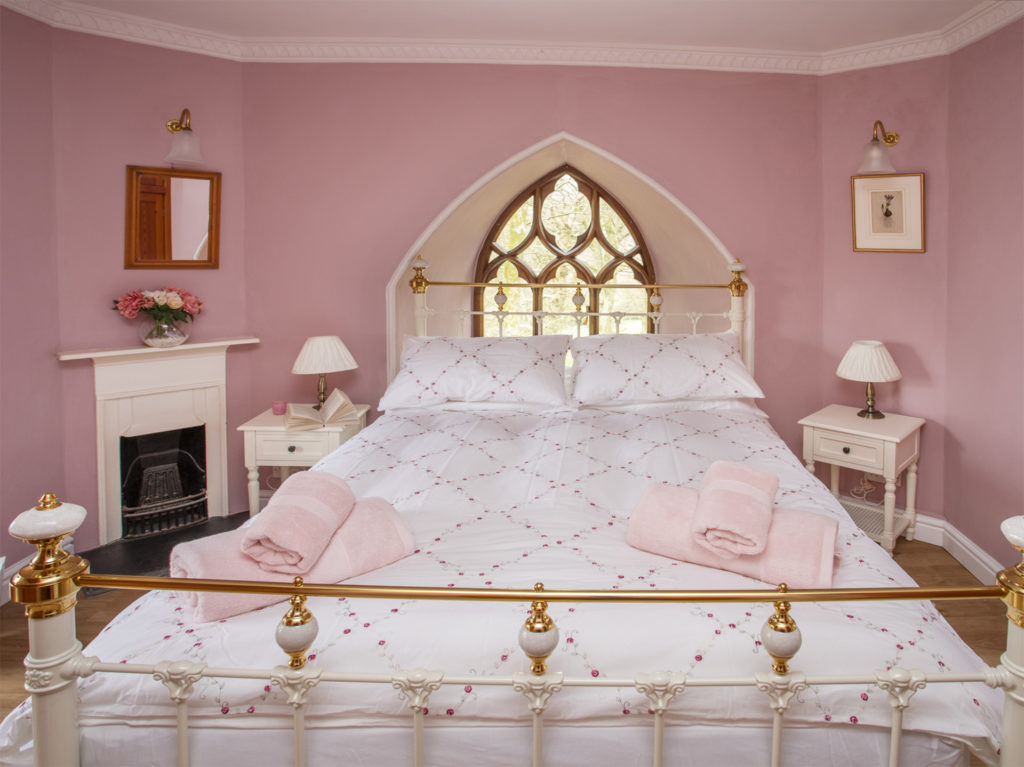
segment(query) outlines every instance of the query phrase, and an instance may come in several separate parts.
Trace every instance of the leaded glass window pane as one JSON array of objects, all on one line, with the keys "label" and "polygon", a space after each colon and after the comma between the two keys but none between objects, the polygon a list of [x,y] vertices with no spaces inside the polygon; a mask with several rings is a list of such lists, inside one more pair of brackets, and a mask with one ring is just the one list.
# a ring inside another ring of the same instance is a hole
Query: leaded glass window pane
[{"label": "leaded glass window pane", "polygon": [[545,229],[554,239],[557,246],[564,252],[570,251],[577,243],[579,237],[588,231],[593,217],[591,204],[587,197],[581,193],[578,182],[568,174],[564,174],[558,180],[553,191],[544,199],[541,210],[541,220]]},{"label": "leaded glass window pane", "polygon": [[[579,326],[581,335],[589,335],[589,321],[585,319],[578,325],[579,314],[572,299],[576,292],[575,288],[546,288],[542,289],[542,310],[546,312],[560,312],[559,316],[543,317],[543,335],[567,334],[575,336]],[[554,275],[549,281],[553,283],[572,284],[579,281],[579,277],[575,270],[564,262],[559,266]],[[582,308],[586,310],[586,305]]]},{"label": "leaded glass window pane", "polygon": [[[502,336],[533,336],[533,319],[529,313],[533,310],[533,291],[521,288],[512,288],[503,290],[507,298],[503,308],[506,312],[527,313],[504,317]],[[528,284],[519,275],[516,269],[509,261],[500,266],[496,277],[490,282],[508,284]],[[499,322],[493,314],[483,316],[484,337],[499,337]],[[483,289],[483,306],[485,311],[492,312],[499,308],[493,299],[497,293],[497,287],[488,287]]]},{"label": "leaded glass window pane", "polygon": [[[610,290],[593,287],[607,281],[624,281],[634,284],[655,283],[654,269],[642,237],[627,213],[613,197],[576,170],[566,165],[542,178],[514,198],[502,213],[481,247],[477,263],[476,283],[530,284],[531,290],[506,290],[505,310],[523,314],[505,319],[505,335],[605,332],[614,328],[613,320],[581,317],[572,301],[576,288],[547,288],[543,285],[554,282],[574,285],[580,282],[593,284],[582,291],[587,303],[600,302],[591,311],[647,312],[646,290]],[[493,313],[496,287],[475,288],[474,310]],[[653,330],[645,315],[623,319],[620,331],[645,332]],[[476,319],[473,333],[488,336],[498,335],[498,322],[493,316]],[[566,314],[538,320],[530,314],[536,309]],[[540,210],[540,222],[534,220],[534,212]]]},{"label": "leaded glass window pane", "polygon": [[[646,315],[648,308],[648,294],[646,290],[638,289],[601,289],[600,294],[601,312],[612,312],[635,313],[642,316],[630,316],[622,317],[617,330],[614,317],[600,316],[598,325],[600,333],[642,333],[647,332],[648,323]],[[615,271],[609,283],[638,285],[643,283],[636,279],[635,273],[629,266],[622,264]]]},{"label": "leaded glass window pane", "polygon": [[518,247],[532,231],[534,205],[532,197],[526,201],[509,217],[494,243],[506,253]]},{"label": "leaded glass window pane", "polygon": [[616,211],[602,198],[599,203],[599,218],[602,232],[609,244],[621,254],[626,255],[636,248],[636,241],[630,229]]}]

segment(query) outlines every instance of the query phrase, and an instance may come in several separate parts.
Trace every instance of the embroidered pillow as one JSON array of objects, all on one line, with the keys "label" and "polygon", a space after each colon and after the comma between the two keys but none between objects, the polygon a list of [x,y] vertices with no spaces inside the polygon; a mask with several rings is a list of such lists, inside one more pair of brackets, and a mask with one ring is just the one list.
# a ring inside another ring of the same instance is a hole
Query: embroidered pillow
[{"label": "embroidered pillow", "polygon": [[379,403],[379,410],[407,407],[426,407],[450,401],[475,402],[506,402],[557,406],[566,404],[564,374],[569,335],[510,338],[464,338],[408,336],[404,339],[400,370]]},{"label": "embroidered pillow", "polygon": [[574,362],[573,400],[582,405],[661,402],[684,399],[701,400],[764,397],[763,393],[748,371],[739,354],[735,332],[730,331],[717,334],[673,335],[601,335],[571,339],[570,349]]}]

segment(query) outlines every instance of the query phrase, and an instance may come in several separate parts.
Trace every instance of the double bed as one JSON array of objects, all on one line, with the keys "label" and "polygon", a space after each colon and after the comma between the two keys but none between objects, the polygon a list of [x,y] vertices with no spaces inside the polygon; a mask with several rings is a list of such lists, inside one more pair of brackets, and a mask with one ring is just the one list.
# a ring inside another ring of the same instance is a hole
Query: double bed
[{"label": "double bed", "polygon": [[[297,701],[279,675],[286,658],[271,640],[285,603],[214,622],[196,624],[181,594],[164,590],[149,592],[107,626],[83,653],[107,665],[77,670],[82,764],[164,765],[177,763],[180,709],[154,674],[117,673],[177,659],[208,670],[189,684],[186,704],[191,765],[291,763],[297,757],[309,764],[526,764],[540,753],[549,764],[772,764],[773,722],[782,717],[761,629],[774,610],[771,602],[687,601],[629,604],[553,600],[547,608],[560,633],[543,677],[529,674],[530,661],[515,639],[528,609],[522,602],[310,597],[307,604],[320,625],[305,667],[325,670]],[[416,354],[439,340],[416,340],[383,402],[386,413],[314,468],[346,479],[357,497],[383,497],[399,511],[417,543],[413,555],[345,583],[459,589],[531,589],[618,592],[773,590],[776,585],[642,551],[625,543],[630,517],[645,490],[656,482],[695,488],[712,461],[724,460],[766,468],[780,478],[776,504],[836,519],[834,589],[914,586],[910,578],[850,518],[830,493],[788,449],[742,385],[729,396],[664,397],[682,376],[651,375],[623,362],[631,353],[603,356],[621,369],[622,382],[607,388],[617,374],[595,367],[601,357],[593,339],[576,349],[574,373],[561,400],[545,382],[506,397],[466,383],[466,375],[424,387],[424,368],[403,377]],[[786,733],[775,756],[784,764],[887,764],[895,699],[872,680],[876,670],[913,669],[928,681],[903,711],[897,758],[905,765],[967,765],[969,753],[987,764],[997,764],[1004,696],[995,679],[928,600],[794,602],[791,610],[804,639],[791,665],[799,680],[782,696]],[[0,764],[32,763],[32,712],[27,701],[0,726]],[[480,358],[509,341],[442,340],[447,349],[429,360],[444,372],[454,365],[445,353]],[[523,361],[504,358],[482,370],[494,378]],[[714,335],[735,351],[723,353],[735,365],[742,345],[727,333]],[[707,386],[707,349],[701,345],[699,388]],[[539,695],[523,688],[532,676],[548,683]],[[217,669],[265,670],[214,676]],[[539,354],[558,359],[548,339]],[[711,366],[730,386],[733,374]],[[943,677],[974,680],[932,684]],[[300,719],[301,746],[292,736]],[[663,726],[663,743],[651,736]]]}]

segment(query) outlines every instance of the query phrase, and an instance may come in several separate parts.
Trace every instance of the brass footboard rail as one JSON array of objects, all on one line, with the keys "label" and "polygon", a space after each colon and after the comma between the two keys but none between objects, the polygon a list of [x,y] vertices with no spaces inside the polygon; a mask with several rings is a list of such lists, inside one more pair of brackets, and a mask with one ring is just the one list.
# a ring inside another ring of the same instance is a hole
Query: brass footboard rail
[{"label": "brass footboard rail", "polygon": [[[39,506],[20,515],[10,527],[11,534],[38,546],[37,557],[11,580],[11,598],[25,606],[29,621],[29,654],[26,660],[26,690],[33,695],[34,758],[38,765],[79,764],[76,680],[100,672],[148,675],[165,684],[176,707],[179,766],[189,764],[188,703],[195,683],[204,677],[259,679],[281,687],[292,707],[295,763],[305,765],[305,705],[311,689],[324,682],[388,684],[398,690],[413,713],[413,764],[424,764],[423,733],[429,695],[443,685],[510,686],[525,696],[533,716],[533,765],[543,764],[543,715],[551,697],[565,688],[584,687],[633,688],[647,697],[654,720],[653,764],[661,766],[664,741],[664,714],[672,699],[690,687],[754,687],[767,695],[772,713],[771,765],[781,765],[783,719],[791,698],[809,685],[874,685],[887,693],[892,710],[889,765],[899,765],[903,713],[914,694],[929,684],[979,682],[1005,690],[1002,765],[1024,765],[1024,562],[1000,572],[997,585],[953,588],[916,587],[790,590],[782,583],[776,590],[654,591],[547,590],[539,582],[532,590],[309,584],[297,577],[290,583],[124,576],[88,573],[88,562],[61,549],[61,541],[83,522],[86,510],[45,495]],[[773,602],[775,609],[760,632],[761,641],[772,660],[771,670],[747,675],[711,678],[671,672],[643,673],[624,679],[570,677],[547,669],[547,659],[559,642],[558,630],[547,611],[549,602],[617,602],[658,603]],[[311,597],[530,602],[530,612],[519,633],[519,645],[531,662],[530,670],[509,676],[451,675],[439,670],[398,671],[390,675],[329,671],[307,664],[307,652],[317,637],[317,622],[304,602]],[[267,669],[214,668],[184,660],[144,664],[107,663],[84,656],[75,635],[74,612],[77,591],[80,587],[271,594],[290,597],[290,607],[275,631],[277,642],[290,658],[288,665]],[[1008,642],[1000,666],[972,672],[931,674],[897,667],[860,675],[808,675],[788,668],[801,645],[800,631],[789,612],[793,602],[892,600],[956,600],[1000,597],[1008,605]],[[1024,554],[1024,516],[1003,522],[1003,533]]]}]

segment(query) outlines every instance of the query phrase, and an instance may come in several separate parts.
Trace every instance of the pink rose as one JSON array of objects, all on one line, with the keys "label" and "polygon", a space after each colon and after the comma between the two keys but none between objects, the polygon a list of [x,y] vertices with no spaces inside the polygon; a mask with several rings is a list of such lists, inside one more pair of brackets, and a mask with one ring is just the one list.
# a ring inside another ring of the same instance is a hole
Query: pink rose
[{"label": "pink rose", "polygon": [[145,299],[140,290],[134,290],[125,294],[116,301],[116,308],[121,315],[130,319],[134,319],[137,315],[139,311],[145,304]]}]

